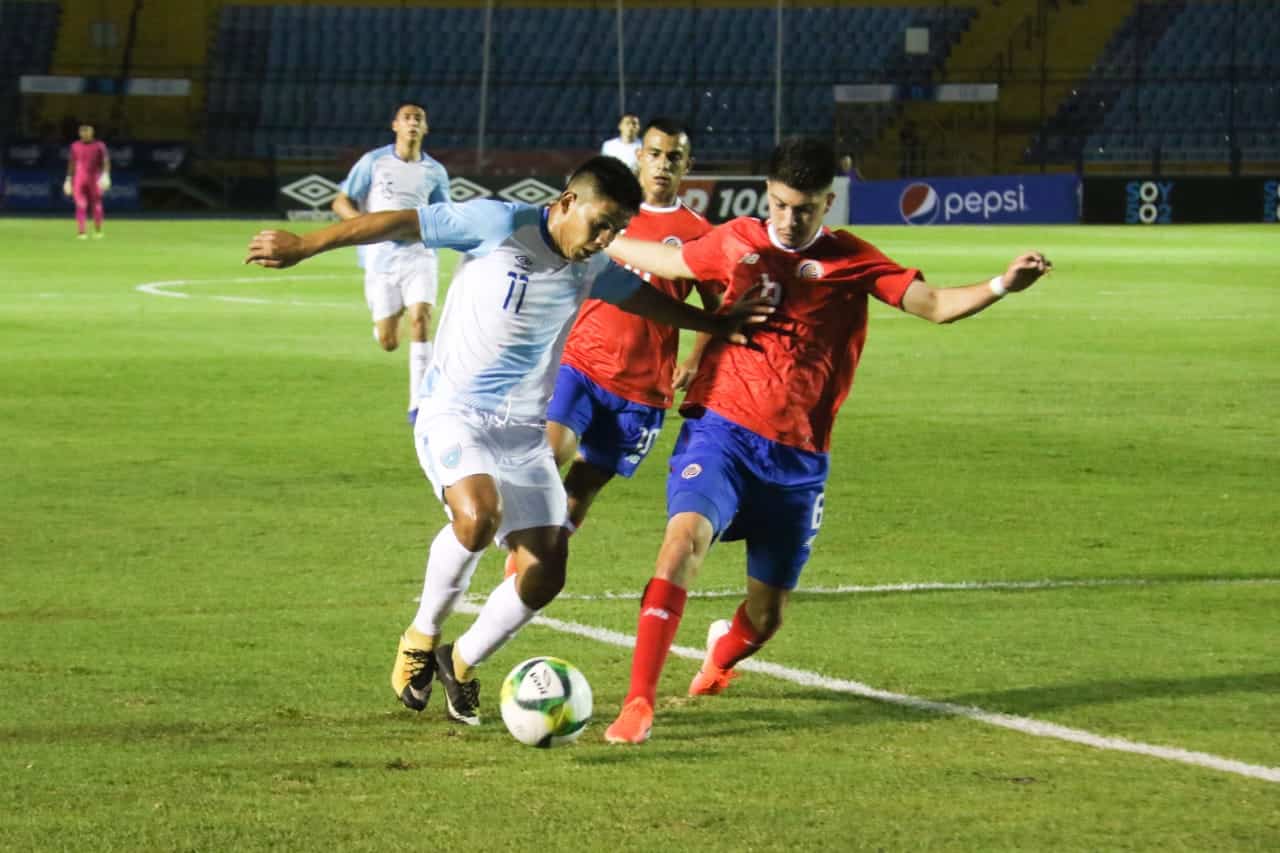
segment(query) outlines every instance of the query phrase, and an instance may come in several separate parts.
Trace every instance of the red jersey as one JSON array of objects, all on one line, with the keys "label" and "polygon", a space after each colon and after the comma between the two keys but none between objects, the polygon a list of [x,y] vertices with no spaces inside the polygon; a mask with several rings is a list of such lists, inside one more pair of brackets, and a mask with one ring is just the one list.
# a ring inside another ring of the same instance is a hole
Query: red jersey
[{"label": "red jersey", "polygon": [[[633,402],[664,408],[670,407],[673,400],[672,382],[679,342],[678,330],[629,313],[604,301],[589,299],[584,304],[566,342],[561,362],[580,371],[609,392]],[[666,209],[644,205],[625,230],[628,237],[680,246],[707,233],[711,228],[709,222],[680,202]],[[696,285],[704,297],[720,293],[724,288],[720,284],[685,280],[671,281],[644,273],[643,280],[668,295],[683,302]]]},{"label": "red jersey", "polygon": [[107,157],[107,149],[104,143],[98,140],[86,143],[78,140],[70,145],[70,159],[75,164],[74,176],[77,183],[96,182],[103,172]]},{"label": "red jersey", "polygon": [[847,396],[866,337],[868,294],[898,308],[909,285],[921,275],[917,269],[903,268],[854,235],[823,228],[809,245],[795,250],[783,247],[764,221],[742,217],[716,227],[706,236],[683,247],[684,261],[697,276],[729,282],[724,301],[729,304],[756,286],[777,307],[766,328],[751,332],[751,347],[713,341],[708,347],[681,411],[704,407],[764,437],[806,451],[828,452],[836,413]]}]

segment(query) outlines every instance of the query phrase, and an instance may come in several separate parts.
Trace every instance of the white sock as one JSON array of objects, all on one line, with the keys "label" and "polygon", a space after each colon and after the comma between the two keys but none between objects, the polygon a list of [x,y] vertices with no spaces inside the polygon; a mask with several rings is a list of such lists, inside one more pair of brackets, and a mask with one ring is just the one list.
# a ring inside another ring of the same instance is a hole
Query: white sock
[{"label": "white sock", "polygon": [[412,341],[410,345],[410,372],[409,409],[417,409],[421,385],[431,359],[433,349],[431,341],[424,342]]},{"label": "white sock", "polygon": [[419,609],[413,621],[414,627],[423,634],[430,636],[439,636],[442,632],[443,624],[467,589],[483,551],[471,552],[460,544],[450,525],[446,525],[435,538],[430,548]]},{"label": "white sock", "polygon": [[502,646],[536,615],[536,611],[527,607],[521,600],[516,589],[517,577],[507,579],[490,594],[476,619],[468,629],[456,642],[454,648],[463,661],[472,666],[479,665]]}]

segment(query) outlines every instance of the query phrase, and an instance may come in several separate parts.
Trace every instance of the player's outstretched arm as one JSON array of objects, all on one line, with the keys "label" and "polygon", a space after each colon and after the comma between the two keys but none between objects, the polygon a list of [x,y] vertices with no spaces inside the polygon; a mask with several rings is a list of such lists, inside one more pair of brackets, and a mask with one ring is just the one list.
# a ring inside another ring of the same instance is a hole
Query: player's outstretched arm
[{"label": "player's outstretched arm", "polygon": [[606,250],[607,254],[616,261],[638,270],[671,280],[680,279],[693,279],[697,277],[685,262],[680,249],[662,243],[619,236],[612,241]]},{"label": "player's outstretched arm", "polygon": [[[673,374],[673,389],[678,390],[687,390],[697,372],[699,366],[706,349],[712,338],[709,333],[699,333],[696,337],[692,349],[683,361],[678,362]],[[703,302],[704,309],[713,313],[717,312],[723,303],[723,295],[714,293],[700,287],[699,291]]]},{"label": "player's outstretched arm", "polygon": [[1022,291],[1030,287],[1052,268],[1052,264],[1042,253],[1033,251],[1019,256],[1011,262],[1005,272],[987,282],[958,287],[935,288],[918,279],[909,286],[902,299],[902,310],[935,323],[950,323],[979,313],[1010,293]]},{"label": "player's outstretched arm", "polygon": [[740,344],[747,344],[750,328],[764,323],[775,309],[767,300],[750,293],[738,300],[724,313],[712,313],[698,309],[687,303],[675,299],[647,284],[643,284],[616,305],[621,309],[647,318],[661,324],[702,332]]},{"label": "player's outstretched arm", "polygon": [[407,241],[420,239],[419,215],[417,209],[412,209],[365,214],[304,235],[281,230],[263,230],[251,239],[244,263],[271,268],[283,268],[292,266],[316,254],[343,247],[394,240]]}]

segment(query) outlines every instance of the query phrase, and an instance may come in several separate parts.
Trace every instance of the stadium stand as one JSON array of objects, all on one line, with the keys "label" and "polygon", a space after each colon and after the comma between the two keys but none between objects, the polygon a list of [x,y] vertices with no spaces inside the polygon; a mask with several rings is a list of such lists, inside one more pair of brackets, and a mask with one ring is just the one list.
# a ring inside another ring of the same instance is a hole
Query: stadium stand
[{"label": "stadium stand", "polygon": [[[206,120],[209,147],[220,156],[266,157],[290,145],[372,145],[382,139],[390,108],[398,99],[424,99],[431,112],[433,149],[473,145],[478,117],[484,22],[482,8],[372,8],[228,5],[221,8],[211,57]],[[773,44],[776,18],[770,8],[683,7],[628,9],[624,15],[627,108],[645,115],[667,114],[686,118],[695,129],[703,158],[764,151],[773,143]],[[495,10],[487,138],[493,148],[595,148],[616,122],[618,81],[616,21],[610,9],[502,7]],[[973,8],[949,6],[799,7],[785,18],[784,87],[788,132],[831,132],[832,126],[831,85],[855,81],[930,79],[974,14]],[[905,56],[900,48],[903,30],[912,25],[931,27],[930,51],[922,56]],[[753,46],[761,46],[761,55],[743,58]]]},{"label": "stadium stand", "polygon": [[19,79],[22,75],[40,75],[49,73],[59,24],[60,6],[57,2],[16,2],[5,5],[0,30],[0,142],[6,141],[10,132],[19,125],[20,106]]},{"label": "stadium stand", "polygon": [[1149,161],[1155,156],[1168,163],[1227,163],[1234,147],[1246,161],[1280,161],[1280,84],[1280,59],[1272,49],[1280,40],[1280,4],[1263,0],[1224,2],[1182,2],[1139,6],[1114,34],[1087,78],[1061,106],[1027,154],[1032,160],[1043,156],[1051,162],[1082,160],[1094,163]]}]

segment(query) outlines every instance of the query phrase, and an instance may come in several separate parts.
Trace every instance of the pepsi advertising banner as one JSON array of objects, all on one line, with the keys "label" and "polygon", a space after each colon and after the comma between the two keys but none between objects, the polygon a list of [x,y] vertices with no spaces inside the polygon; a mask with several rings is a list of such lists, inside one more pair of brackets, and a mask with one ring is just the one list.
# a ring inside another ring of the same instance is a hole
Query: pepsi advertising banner
[{"label": "pepsi advertising banner", "polygon": [[1080,182],[1076,175],[1014,175],[964,178],[930,178],[909,180],[856,182],[850,185],[850,223],[879,225],[1016,224],[1054,224],[1079,222]]},{"label": "pepsi advertising banner", "polygon": [[[56,171],[33,169],[6,169],[0,176],[0,209],[32,211],[65,210],[74,210],[74,201],[61,193],[66,171]],[[137,210],[140,206],[139,177],[134,173],[118,171],[113,169],[111,173],[112,185],[103,198],[104,206],[109,210]]]},{"label": "pepsi advertising banner", "polygon": [[1084,221],[1089,223],[1112,224],[1156,225],[1186,223],[1276,222],[1280,203],[1280,181],[1275,177],[1169,177],[1151,176],[1127,178],[1087,178],[1084,183]]}]

